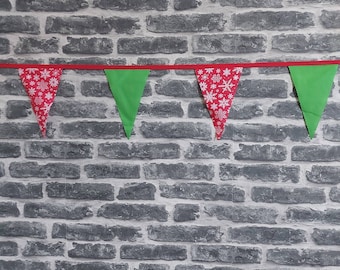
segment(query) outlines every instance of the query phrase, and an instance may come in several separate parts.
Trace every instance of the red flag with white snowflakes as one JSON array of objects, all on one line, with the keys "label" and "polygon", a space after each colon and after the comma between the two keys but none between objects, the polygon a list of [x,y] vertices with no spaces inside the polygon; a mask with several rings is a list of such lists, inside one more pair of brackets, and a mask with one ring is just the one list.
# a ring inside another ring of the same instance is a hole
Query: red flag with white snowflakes
[{"label": "red flag with white snowflakes", "polygon": [[57,93],[58,88],[62,73],[62,68],[42,68],[27,68],[19,69],[19,75],[26,91],[31,101],[31,105],[34,112],[37,118],[38,123],[43,137],[47,136],[46,135],[46,130],[47,120],[49,112],[54,100]]},{"label": "red flag with white snowflakes", "polygon": [[227,120],[234,96],[236,92],[237,88],[242,72],[242,67],[218,68],[212,68],[208,67],[206,68],[196,69],[195,71],[196,75],[205,103],[207,107],[215,128],[216,134],[216,138],[220,139],[224,130],[225,124]]}]

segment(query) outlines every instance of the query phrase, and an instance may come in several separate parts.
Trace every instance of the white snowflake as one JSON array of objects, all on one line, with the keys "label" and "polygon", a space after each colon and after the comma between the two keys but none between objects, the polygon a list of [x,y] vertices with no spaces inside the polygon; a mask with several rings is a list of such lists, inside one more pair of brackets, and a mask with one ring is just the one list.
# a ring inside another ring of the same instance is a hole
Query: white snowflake
[{"label": "white snowflake", "polygon": [[197,72],[198,75],[202,75],[203,74],[203,70],[201,69],[200,68]]},{"label": "white snowflake", "polygon": [[214,70],[214,68],[205,68],[205,71],[209,74],[213,72]]},{"label": "white snowflake", "polygon": [[52,76],[56,77],[60,77],[58,76],[60,75],[62,71],[59,69],[54,69],[52,73]]},{"label": "white snowflake", "polygon": [[228,99],[224,98],[220,100],[219,101],[219,106],[223,108],[224,109],[226,107],[230,106],[229,101]]},{"label": "white snowflake", "polygon": [[212,89],[216,89],[217,85],[215,84],[211,84],[210,88]]},{"label": "white snowflake", "polygon": [[34,73],[39,69],[37,68],[28,68],[26,69],[28,73]]},{"label": "white snowflake", "polygon": [[35,82],[34,81],[30,81],[29,84],[30,86],[34,86],[35,84]]},{"label": "white snowflake", "polygon": [[230,81],[223,80],[223,83],[220,85],[218,86],[221,87],[223,92],[227,91],[231,91],[232,89],[235,85],[233,84],[231,79],[228,80]]},{"label": "white snowflake", "polygon": [[207,84],[204,82],[202,82],[198,85],[200,85],[201,91],[206,91],[207,87]]},{"label": "white snowflake", "polygon": [[239,75],[234,75],[233,78],[233,80],[237,81],[237,79],[238,81],[240,77],[239,76]]},{"label": "white snowflake", "polygon": [[28,93],[31,97],[32,96],[35,94],[36,91],[35,88],[29,88]]},{"label": "white snowflake", "polygon": [[221,134],[223,131],[223,130],[219,125],[215,127],[216,134],[219,136],[221,136]]},{"label": "white snowflake", "polygon": [[216,73],[220,73],[222,71],[219,69],[220,68],[216,69]]},{"label": "white snowflake", "polygon": [[54,77],[53,77],[49,80],[49,84],[53,87],[54,87],[58,86],[59,81]]},{"label": "white snowflake", "polygon": [[227,77],[228,76],[229,76],[231,72],[229,68],[227,68],[223,71],[223,75]]},{"label": "white snowflake", "polygon": [[220,74],[214,74],[212,77],[212,81],[215,83],[221,82],[220,81],[222,78]]},{"label": "white snowflake", "polygon": [[48,114],[53,103],[50,104],[44,103],[44,106],[40,109],[42,110],[44,114]]},{"label": "white snowflake", "polygon": [[224,96],[221,92],[218,96],[219,99],[223,98]]},{"label": "white snowflake", "polygon": [[44,91],[48,89],[48,83],[46,81],[40,80],[42,81],[39,81],[37,85],[37,89]]},{"label": "white snowflake", "polygon": [[215,103],[214,102],[211,106],[212,111],[213,110],[216,110],[218,107],[219,106]]},{"label": "white snowflake", "polygon": [[34,99],[34,103],[38,105],[41,105],[43,103],[43,99],[41,97],[37,97]]},{"label": "white snowflake", "polygon": [[41,77],[45,80],[51,76],[50,73],[51,72],[46,69],[45,68],[42,72],[41,70]]},{"label": "white snowflake", "polygon": [[45,98],[49,100],[53,98],[53,95],[49,92],[45,94]]},{"label": "white snowflake", "polygon": [[24,73],[24,69],[19,68],[18,71],[19,75],[22,75]]},{"label": "white snowflake", "polygon": [[228,93],[228,99],[233,99],[234,95],[230,93],[229,95]]},{"label": "white snowflake", "polygon": [[216,92],[215,94],[212,90],[210,93],[208,90],[204,96],[205,99],[207,103],[212,102],[216,99]]},{"label": "white snowflake", "polygon": [[201,77],[201,80],[207,80],[208,79],[208,75],[207,74],[203,74]]},{"label": "white snowflake", "polygon": [[40,78],[40,76],[36,74],[33,76],[33,77],[35,81],[38,81]]},{"label": "white snowflake", "polygon": [[227,118],[226,112],[227,114],[227,112],[221,109],[220,109],[216,112],[216,116],[218,120],[222,121],[222,120]]},{"label": "white snowflake", "polygon": [[28,79],[29,81],[32,77],[32,75],[28,74],[26,76],[27,81]]},{"label": "white snowflake", "polygon": [[234,72],[238,74],[242,72],[243,68],[244,67],[236,67],[233,69],[233,73]]}]

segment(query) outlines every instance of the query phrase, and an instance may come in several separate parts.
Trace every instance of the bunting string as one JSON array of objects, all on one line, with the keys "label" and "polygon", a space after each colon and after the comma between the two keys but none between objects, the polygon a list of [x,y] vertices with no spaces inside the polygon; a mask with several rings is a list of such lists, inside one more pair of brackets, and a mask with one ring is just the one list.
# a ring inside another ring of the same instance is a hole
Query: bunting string
[{"label": "bunting string", "polygon": [[222,63],[188,64],[174,64],[152,65],[116,65],[94,64],[47,64],[25,63],[0,63],[0,68],[11,68],[15,69],[24,68],[55,68],[79,70],[101,70],[110,69],[139,70],[143,69],[152,70],[186,70],[190,69],[195,70],[195,69],[214,68],[231,68],[235,67],[250,68],[273,67],[303,66],[326,65],[331,65],[340,64],[340,59],[335,60],[325,60],[303,61],[294,61],[272,62],[256,62],[226,63],[220,64]]}]

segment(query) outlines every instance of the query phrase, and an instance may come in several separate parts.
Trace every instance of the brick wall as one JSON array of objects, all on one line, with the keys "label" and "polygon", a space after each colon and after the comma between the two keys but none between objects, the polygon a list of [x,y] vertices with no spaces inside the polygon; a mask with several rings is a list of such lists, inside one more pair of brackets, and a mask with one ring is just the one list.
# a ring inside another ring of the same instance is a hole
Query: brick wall
[{"label": "brick wall", "polygon": [[[65,70],[56,100],[51,110],[48,127],[48,139],[41,139],[38,126],[16,70],[0,68],[0,270],[166,270],[339,269],[340,265],[340,121],[340,95],[337,75],[334,82],[334,87],[315,139],[309,140],[287,68],[244,69],[222,141],[214,141],[214,131],[192,71],[152,71],[147,83],[132,137],[127,141],[103,71]],[[340,0],[334,0],[172,0],[0,0],[0,61],[23,63],[172,64],[189,63],[328,59],[340,57]]]}]

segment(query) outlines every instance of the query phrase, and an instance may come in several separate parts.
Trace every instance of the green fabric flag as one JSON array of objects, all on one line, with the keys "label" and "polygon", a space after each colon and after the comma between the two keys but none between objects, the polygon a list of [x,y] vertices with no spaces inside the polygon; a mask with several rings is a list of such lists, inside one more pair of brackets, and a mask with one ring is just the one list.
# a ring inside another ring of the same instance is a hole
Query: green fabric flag
[{"label": "green fabric flag", "polygon": [[124,128],[127,137],[130,138],[140,103],[141,98],[143,94],[145,85],[149,75],[150,70],[104,70],[105,73],[108,80],[111,91],[116,102],[117,106]]},{"label": "green fabric flag", "polygon": [[338,65],[319,65],[317,66],[290,66],[289,68],[292,80],[295,86],[300,104],[308,131],[310,138],[314,137],[317,127],[322,115],[332,88],[334,78],[337,71]]}]

